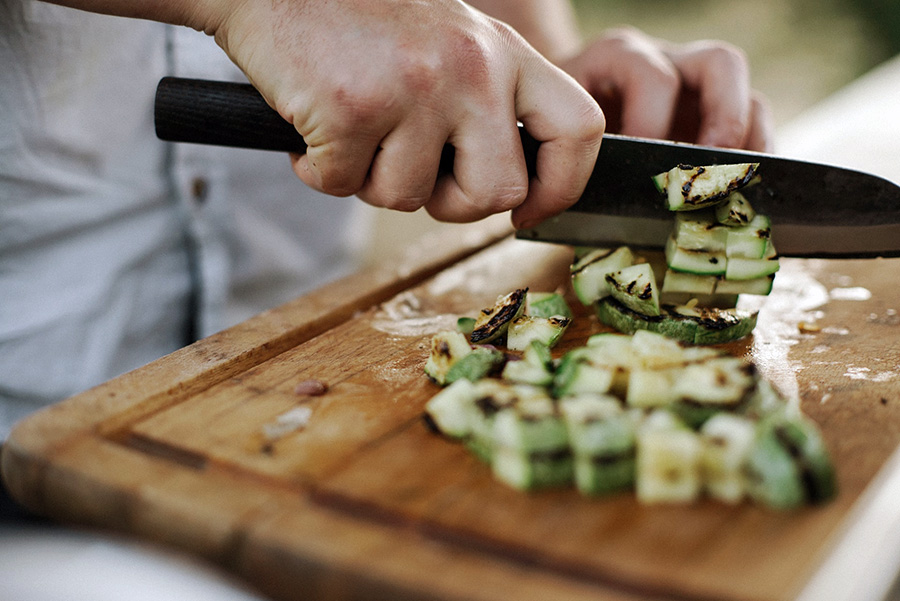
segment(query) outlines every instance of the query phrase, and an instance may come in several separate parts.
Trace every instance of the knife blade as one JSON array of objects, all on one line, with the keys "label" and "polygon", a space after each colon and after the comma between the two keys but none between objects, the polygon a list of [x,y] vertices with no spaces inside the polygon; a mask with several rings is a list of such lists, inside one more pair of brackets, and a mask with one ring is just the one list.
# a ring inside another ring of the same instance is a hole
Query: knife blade
[{"label": "knife blade", "polygon": [[[675,215],[666,209],[664,200],[650,178],[679,164],[698,165],[759,162],[759,182],[742,190],[756,211],[771,217],[773,244],[781,256],[845,258],[878,257],[900,257],[900,186],[888,180],[856,170],[759,153],[605,134],[594,170],[581,197],[571,208],[533,228],[516,232],[521,239],[600,247],[627,245],[641,249],[662,249],[671,230]],[[277,115],[250,84],[196,80],[167,77],[159,82],[155,102],[156,135],[163,140],[295,152],[305,152],[306,145],[293,126]],[[526,162],[533,175],[539,144],[520,126]],[[442,157],[441,171],[452,172],[453,149],[447,145]]]}]

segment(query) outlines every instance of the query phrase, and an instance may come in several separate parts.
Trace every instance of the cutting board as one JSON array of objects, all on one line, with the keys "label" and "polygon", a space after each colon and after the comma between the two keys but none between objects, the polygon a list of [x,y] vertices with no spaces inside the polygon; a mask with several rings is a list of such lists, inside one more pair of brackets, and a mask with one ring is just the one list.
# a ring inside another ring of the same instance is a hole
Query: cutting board
[{"label": "cutting board", "polygon": [[[900,260],[839,261],[784,259],[772,296],[754,301],[761,314],[754,335],[722,347],[729,353],[750,358],[783,393],[799,398],[803,410],[820,425],[836,464],[840,493],[831,504],[788,512],[705,501],[687,506],[641,506],[630,493],[590,500],[569,489],[522,494],[501,484],[461,446],[431,433],[421,419],[424,403],[439,389],[422,374],[431,335],[515,288],[564,291],[578,314],[557,354],[606,329],[573,299],[568,276],[571,248],[514,240],[504,227],[466,226],[410,249],[388,267],[348,278],[206,339],[22,421],[9,438],[2,457],[3,475],[13,496],[34,511],[64,522],[102,527],[173,545],[217,562],[277,599],[590,600],[622,601],[644,599],[775,601],[794,599],[860,515],[861,500],[883,485],[878,475],[900,444],[900,298],[896,286]],[[302,406],[310,413],[304,428],[278,433],[279,419]],[[311,378],[328,384],[324,395],[307,395],[296,386]]]}]

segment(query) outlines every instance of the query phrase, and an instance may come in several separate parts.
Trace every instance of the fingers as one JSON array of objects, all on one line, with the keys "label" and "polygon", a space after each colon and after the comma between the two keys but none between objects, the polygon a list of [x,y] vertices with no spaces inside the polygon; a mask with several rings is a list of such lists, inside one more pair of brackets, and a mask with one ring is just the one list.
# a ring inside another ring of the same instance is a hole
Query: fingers
[{"label": "fingers", "polygon": [[751,122],[751,92],[749,70],[745,56],[735,47],[720,42],[698,42],[670,49],[667,53],[672,63],[682,76],[684,86],[697,91],[699,98],[700,122],[696,143],[704,145],[727,147],[742,147],[748,138]]},{"label": "fingers", "polygon": [[466,123],[450,137],[449,142],[455,150],[452,174],[444,174],[438,182],[433,195],[425,206],[429,214],[440,221],[453,222],[475,221],[495,213],[509,210],[521,204],[525,199],[529,184],[522,146],[515,123],[515,115],[511,111],[504,117],[495,119],[475,120]]},{"label": "fingers", "polygon": [[774,148],[774,118],[767,99],[757,92],[752,96],[751,111],[751,121],[750,130],[746,141],[743,147],[749,150],[761,152],[773,152]]},{"label": "fingers", "polygon": [[[528,132],[541,143],[538,150],[535,175],[532,179],[524,202],[512,211],[513,224],[518,228],[526,228],[560,212],[575,203],[582,193],[595,164],[605,127],[605,119],[598,105],[583,89],[569,85],[566,78],[560,78],[552,71],[542,77],[527,70],[520,79],[520,92],[517,98],[517,114]],[[528,68],[536,68],[542,65],[531,63]]]},{"label": "fingers", "polygon": [[751,88],[748,62],[741,50],[722,42],[704,41],[681,45],[667,43],[630,28],[620,28],[611,31],[562,66],[597,99],[607,116],[611,131],[639,137],[666,138],[706,145],[754,149],[770,148],[772,144],[771,117],[766,104]]},{"label": "fingers", "polygon": [[605,112],[607,107],[614,109],[608,112],[616,114],[616,132],[627,135],[652,138],[664,138],[669,131],[681,83],[679,74],[664,53],[646,36],[635,30],[622,28],[614,30],[598,42],[591,45],[581,54],[564,66],[601,104]]}]

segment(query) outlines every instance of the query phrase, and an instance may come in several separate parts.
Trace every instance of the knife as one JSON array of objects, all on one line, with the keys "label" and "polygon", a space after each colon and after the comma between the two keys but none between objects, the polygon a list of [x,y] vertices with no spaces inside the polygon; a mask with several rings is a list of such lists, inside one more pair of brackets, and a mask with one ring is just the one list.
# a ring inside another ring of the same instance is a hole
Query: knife
[{"label": "knife", "polygon": [[[889,180],[854,170],[759,153],[605,134],[593,173],[581,198],[568,210],[532,228],[517,231],[516,236],[522,239],[600,247],[629,246],[639,249],[662,249],[675,221],[650,177],[680,164],[697,165],[758,162],[759,183],[741,189],[756,211],[770,216],[774,248],[783,256],[841,258],[900,257],[900,187]],[[250,84],[164,77],[158,84],[155,102],[156,135],[162,140],[303,153],[307,147],[299,133],[263,100]],[[532,175],[539,144],[520,126],[526,162]],[[442,156],[441,172],[452,172],[453,148],[447,145]]]}]

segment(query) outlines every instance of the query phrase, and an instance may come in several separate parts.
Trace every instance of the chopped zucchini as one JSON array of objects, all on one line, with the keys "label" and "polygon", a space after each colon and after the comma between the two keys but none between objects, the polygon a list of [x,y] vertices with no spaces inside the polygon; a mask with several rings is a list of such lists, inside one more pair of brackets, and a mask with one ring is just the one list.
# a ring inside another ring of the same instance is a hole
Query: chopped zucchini
[{"label": "chopped zucchini", "polygon": [[548,386],[553,382],[554,372],[552,358],[549,347],[540,341],[535,340],[530,343],[523,352],[521,360],[508,360],[505,365],[502,374],[503,379],[516,383],[527,384],[539,386]]},{"label": "chopped zucchini", "polygon": [[610,287],[606,280],[606,275],[612,272],[617,271],[634,263],[634,257],[632,251],[627,247],[623,246],[613,250],[603,249],[595,249],[574,262],[570,269],[573,288],[579,301],[584,305],[588,305],[610,294]]},{"label": "chopped zucchini", "polygon": [[742,338],[751,332],[756,325],[757,313],[739,309],[728,308],[694,307],[663,305],[659,316],[651,317],[633,311],[613,299],[605,299],[596,304],[596,313],[600,321],[623,333],[630,334],[643,330],[649,330],[686,343],[695,344],[718,344]]},{"label": "chopped zucchini", "polygon": [[475,323],[469,340],[474,343],[488,343],[503,337],[506,333],[510,323],[524,312],[527,289],[519,289],[499,297],[493,306],[482,310]]},{"label": "chopped zucchini", "polygon": [[712,498],[729,503],[736,503],[742,500],[746,493],[746,484],[743,468],[755,436],[755,423],[746,417],[727,413],[718,413],[705,422],[700,432],[702,443],[701,468],[705,489]]},{"label": "chopped zucchini", "polygon": [[759,259],[729,258],[724,279],[734,281],[755,280],[769,276],[775,273],[779,270],[780,266],[778,259]]},{"label": "chopped zucchini", "polygon": [[562,294],[554,292],[528,292],[526,296],[526,306],[525,313],[530,316],[547,318],[556,317],[562,317],[571,319],[573,315],[569,306]]},{"label": "chopped zucchini", "polygon": [[714,293],[718,280],[717,276],[707,275],[700,275],[667,269],[665,273],[661,292],[662,294],[679,293],[687,293],[691,295],[709,295]]},{"label": "chopped zucchini", "polygon": [[608,365],[594,363],[590,353],[582,349],[576,349],[564,355],[556,371],[552,386],[553,396],[559,398],[569,395],[584,393],[600,394],[609,392],[614,383],[616,375],[616,368]]},{"label": "chopped zucchini", "polygon": [[667,241],[665,251],[666,262],[670,270],[700,275],[725,275],[727,266],[727,257],[724,249],[717,251],[684,249],[676,245],[675,238],[671,237]]},{"label": "chopped zucchini", "polygon": [[460,379],[445,388],[429,399],[425,407],[425,413],[433,426],[440,432],[447,436],[455,438],[466,438],[471,432],[470,419],[471,412],[465,408],[476,400],[477,389],[474,383],[465,379]]},{"label": "chopped zucchini", "polygon": [[474,329],[475,325],[475,318],[465,316],[457,318],[456,330],[466,335],[470,335]]},{"label": "chopped zucchini", "polygon": [[718,222],[729,227],[746,225],[756,216],[755,211],[747,199],[740,192],[734,191],[724,201],[715,207],[715,214]]},{"label": "chopped zucchini", "polygon": [[771,221],[766,215],[756,215],[747,225],[727,228],[726,233],[725,248],[727,257],[731,258],[760,259],[764,257],[767,249],[767,244],[771,237]]},{"label": "chopped zucchini", "polygon": [[476,346],[472,351],[453,363],[447,371],[444,380],[444,384],[451,384],[460,379],[465,379],[475,382],[491,374],[501,370],[506,360],[504,353],[494,348]]},{"label": "chopped zucchini", "polygon": [[580,492],[587,495],[600,495],[631,488],[634,482],[635,464],[635,421],[632,416],[624,411],[619,400],[613,396],[586,394],[565,398],[560,401],[560,408],[567,425],[570,444],[574,457],[574,473],[575,485]]},{"label": "chopped zucchini", "polygon": [[675,245],[686,250],[702,250],[712,252],[725,251],[729,228],[719,223],[714,212],[710,210],[699,210],[695,211],[676,213],[675,223],[672,235]]},{"label": "chopped zucchini", "polygon": [[501,447],[494,450],[493,458],[491,464],[493,473],[496,479],[518,490],[531,490],[568,485],[572,482],[573,474],[573,461],[571,452],[567,449],[551,452],[524,453],[513,449]]},{"label": "chopped zucchini", "polygon": [[506,347],[510,350],[521,351],[525,350],[532,341],[538,341],[550,347],[555,346],[565,332],[571,322],[570,318],[560,316],[550,317],[537,317],[522,315],[513,320],[508,326]]},{"label": "chopped zucchini", "polygon": [[659,298],[656,282],[652,268],[649,263],[643,263],[624,268],[606,275],[606,280],[610,287],[610,295],[624,305],[636,312],[650,316],[659,316]]},{"label": "chopped zucchini", "polygon": [[[543,389],[534,387],[532,391],[520,395],[518,402],[502,409],[496,414],[493,424],[493,442],[495,446],[515,450],[526,454],[559,450],[568,448],[568,436],[565,424],[558,410],[555,402]],[[522,390],[523,386],[516,389]]]},{"label": "chopped zucchini", "polygon": [[715,289],[717,293],[732,295],[748,294],[755,295],[768,295],[772,291],[775,275],[773,273],[762,277],[740,280],[731,280],[719,278],[716,283]]},{"label": "chopped zucchini", "polygon": [[729,194],[748,184],[753,179],[758,167],[758,163],[746,163],[695,167],[687,165],[679,165],[668,172],[666,183],[666,197],[669,210],[676,211],[691,210],[714,205],[727,198]]},{"label": "chopped zucchini", "polygon": [[641,502],[649,504],[662,503],[683,503],[693,501],[699,497],[702,487],[700,464],[702,445],[698,435],[686,427],[677,425],[672,427],[661,426],[640,428],[637,435],[636,476],[636,495]]},{"label": "chopped zucchini", "polygon": [[472,348],[465,336],[462,332],[448,330],[437,333],[432,337],[430,354],[424,368],[426,375],[438,384],[445,384],[446,377],[453,364],[465,356],[472,352]]}]

